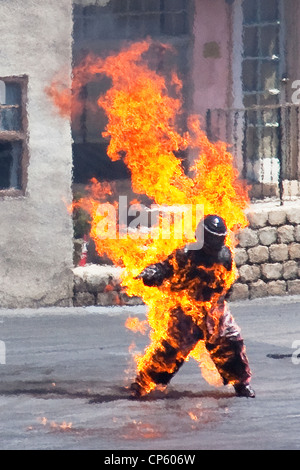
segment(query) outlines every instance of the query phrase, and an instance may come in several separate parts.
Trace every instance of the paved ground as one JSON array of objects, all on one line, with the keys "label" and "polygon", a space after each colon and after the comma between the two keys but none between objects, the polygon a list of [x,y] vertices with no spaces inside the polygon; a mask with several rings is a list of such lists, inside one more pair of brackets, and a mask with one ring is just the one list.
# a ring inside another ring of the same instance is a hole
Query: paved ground
[{"label": "paved ground", "polygon": [[135,350],[142,350],[148,339],[124,329],[124,321],[129,316],[137,316],[144,319],[145,307],[54,309],[11,311],[0,310],[0,351],[0,373],[0,449],[93,449],[118,450],[261,449],[300,449],[300,365],[297,356],[300,351],[300,298],[268,299],[243,303],[233,303],[231,307],[236,319],[241,326],[253,372],[253,386],[258,394],[256,399],[235,398],[230,387],[213,388],[204,381],[195,360],[187,362],[173,380],[166,395],[157,395],[142,401],[129,400],[126,387],[135,374],[129,346],[135,341]]}]

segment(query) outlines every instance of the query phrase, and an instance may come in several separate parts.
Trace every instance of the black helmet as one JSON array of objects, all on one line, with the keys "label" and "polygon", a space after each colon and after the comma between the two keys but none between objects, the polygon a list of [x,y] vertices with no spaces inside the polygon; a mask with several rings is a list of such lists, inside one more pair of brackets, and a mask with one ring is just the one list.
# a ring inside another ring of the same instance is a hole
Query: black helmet
[{"label": "black helmet", "polygon": [[227,234],[227,228],[224,220],[220,217],[216,215],[206,215],[204,219],[204,230],[214,235],[215,236],[225,237]]},{"label": "black helmet", "polygon": [[197,228],[196,233],[196,237],[199,241],[199,236],[204,238],[204,247],[205,247],[211,250],[219,250],[224,244],[225,239],[227,234],[227,229],[225,221],[220,216],[216,215],[206,215],[200,222]]}]

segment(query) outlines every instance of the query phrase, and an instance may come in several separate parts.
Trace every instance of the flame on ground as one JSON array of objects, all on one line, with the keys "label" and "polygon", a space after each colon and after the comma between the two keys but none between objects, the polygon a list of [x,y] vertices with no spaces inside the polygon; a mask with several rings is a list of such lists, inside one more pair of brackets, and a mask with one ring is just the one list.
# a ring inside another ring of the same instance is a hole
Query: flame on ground
[{"label": "flame on ground", "polygon": [[146,334],[148,327],[148,323],[146,320],[142,321],[135,317],[130,317],[126,320],[125,325],[125,327],[133,331],[134,332],[138,332],[144,335]]},{"label": "flame on ground", "polygon": [[[230,233],[225,243],[234,250],[234,233],[248,224],[243,210],[248,206],[248,187],[239,179],[237,170],[234,166],[233,157],[224,142],[211,143],[201,128],[200,119],[192,114],[187,120],[187,131],[178,129],[178,116],[182,115],[181,81],[174,72],[165,77],[150,68],[146,59],[155,45],[147,40],[132,45],[126,49],[105,59],[90,55],[73,70],[73,93],[65,89],[59,90],[56,81],[47,91],[64,115],[71,110],[76,113],[81,110],[80,89],[99,74],[108,76],[111,80],[111,88],[98,99],[98,105],[105,110],[108,120],[103,136],[109,140],[107,152],[112,161],[123,159],[131,173],[132,188],[136,194],[146,194],[155,204],[167,206],[204,205],[204,214],[215,213],[224,218]],[[192,211],[192,222],[181,238],[174,237],[175,227],[173,216],[169,239],[162,236],[165,220],[161,215],[158,223],[145,235],[140,232],[133,236],[121,226],[116,218],[118,201],[108,202],[114,193],[110,184],[97,182],[94,178],[89,186],[88,196],[76,203],[90,212],[92,220],[91,235],[95,242],[98,253],[108,255],[115,264],[123,267],[122,282],[130,296],[141,296],[148,307],[148,321],[150,328],[150,344],[143,355],[136,358],[138,371],[144,370],[161,337],[166,339],[171,310],[179,304],[183,307],[185,312],[198,320],[202,313],[217,302],[219,296],[214,296],[210,303],[195,302],[186,290],[171,292],[167,280],[162,288],[146,287],[141,280],[134,279],[147,265],[161,261],[177,248],[181,248],[189,241],[194,240],[194,232],[198,221],[196,212]],[[202,344],[190,355],[199,361],[205,376],[210,382],[217,383],[216,371]],[[184,172],[181,161],[175,154],[187,150],[193,154],[194,162],[189,175]],[[229,273],[219,267],[218,275],[222,280],[225,289],[229,288],[236,279],[236,271]],[[160,54],[170,50],[170,46],[160,45]],[[156,387],[149,378],[148,391]],[[140,331],[140,325],[136,322],[135,326]]]},{"label": "flame on ground", "polygon": [[62,431],[66,431],[72,429],[72,422],[68,422],[68,423],[64,421],[62,423],[58,423],[54,421],[50,421],[45,417],[40,417],[42,418],[38,418],[38,420],[43,426],[48,427],[51,429],[53,429]]}]

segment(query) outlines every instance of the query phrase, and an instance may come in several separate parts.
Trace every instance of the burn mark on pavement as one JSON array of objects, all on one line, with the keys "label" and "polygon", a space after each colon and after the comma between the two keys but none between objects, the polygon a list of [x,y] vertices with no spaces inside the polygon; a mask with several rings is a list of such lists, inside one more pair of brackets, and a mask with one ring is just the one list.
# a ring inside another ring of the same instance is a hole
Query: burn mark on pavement
[{"label": "burn mark on pavement", "polygon": [[[292,353],[288,353],[284,354],[275,353],[273,354],[267,354],[266,357],[273,359],[281,359],[292,358],[293,356],[293,354]],[[300,354],[295,357],[300,358]]]},{"label": "burn mark on pavement", "polygon": [[[65,388],[58,385],[53,386],[53,383],[31,382],[5,388],[0,389],[0,395],[10,396],[21,395],[28,395],[36,398],[49,399],[58,399],[62,398],[73,399],[80,399],[87,400],[89,404],[96,404],[107,403],[120,400],[134,400],[130,395],[129,390],[125,387],[118,387],[112,388],[105,393],[92,392],[88,390],[70,390],[70,388],[74,388],[74,384],[65,384]],[[156,391],[145,397],[139,400],[141,401],[174,400],[179,400],[183,398],[191,399],[195,398],[202,399],[210,398],[217,399],[222,399],[231,398],[235,395],[234,391],[213,389],[211,390],[205,390],[197,392],[193,392],[185,390],[170,390],[166,392]]]}]

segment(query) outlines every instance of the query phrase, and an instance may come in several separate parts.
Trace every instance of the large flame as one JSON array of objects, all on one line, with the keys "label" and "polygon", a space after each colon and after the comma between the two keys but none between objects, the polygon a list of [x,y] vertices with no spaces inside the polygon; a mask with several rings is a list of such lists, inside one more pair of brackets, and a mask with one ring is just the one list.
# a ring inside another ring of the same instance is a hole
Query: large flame
[{"label": "large flame", "polygon": [[[184,246],[186,242],[194,239],[194,232],[197,222],[197,214],[194,208],[203,205],[205,214],[216,213],[225,219],[230,232],[225,243],[234,250],[234,232],[248,224],[243,210],[248,204],[248,187],[238,179],[238,173],[233,164],[233,157],[224,142],[211,143],[201,128],[199,117],[193,115],[188,118],[188,130],[184,133],[177,128],[178,118],[182,113],[181,82],[175,72],[167,78],[151,69],[145,58],[152,45],[151,41],[143,41],[105,59],[89,56],[73,71],[73,88],[72,97],[68,90],[58,90],[56,82],[47,90],[64,113],[71,110],[71,102],[77,113],[80,108],[80,88],[98,74],[104,74],[112,80],[111,88],[98,99],[98,105],[105,110],[108,120],[104,135],[109,140],[108,155],[113,161],[123,159],[131,173],[132,188],[136,194],[146,194],[155,204],[173,207],[186,205],[193,208],[190,215],[193,221],[181,237],[175,236],[175,216],[171,217],[170,237],[162,236],[166,219],[161,217],[160,222],[148,232],[136,231],[135,236],[119,224],[117,217],[118,202],[107,202],[107,195],[111,195],[111,188],[93,180],[89,188],[89,195],[79,202],[91,213],[92,219],[91,235],[95,242],[98,253],[108,255],[115,264],[123,267],[122,282],[130,296],[141,296],[148,307],[148,321],[150,328],[150,344],[143,355],[137,358],[137,371],[145,369],[149,358],[162,337],[166,338],[170,312],[178,304],[182,305],[186,313],[200,319],[202,307],[207,308],[217,301],[216,295],[208,305],[193,301],[186,289],[171,292],[169,284],[165,282],[162,288],[144,286],[143,281],[134,279],[147,265],[163,260],[174,250]],[[180,159],[174,154],[181,150],[192,153],[194,162],[189,175],[185,174]],[[218,273],[226,290],[236,279],[236,271],[228,272],[219,268]],[[201,344],[193,353],[194,358],[202,357],[200,364],[204,363]],[[148,392],[156,385],[149,379]],[[160,46],[162,51],[170,46]],[[213,369],[209,362],[207,370]]]}]

